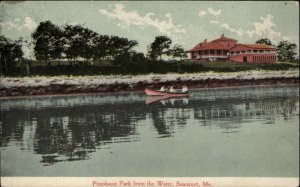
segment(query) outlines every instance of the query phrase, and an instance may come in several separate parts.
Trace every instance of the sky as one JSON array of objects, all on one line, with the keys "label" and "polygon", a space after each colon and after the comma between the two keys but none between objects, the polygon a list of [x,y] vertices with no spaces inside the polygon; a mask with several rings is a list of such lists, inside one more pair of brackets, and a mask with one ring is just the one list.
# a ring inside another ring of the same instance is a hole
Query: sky
[{"label": "sky", "polygon": [[[283,40],[287,40],[299,46],[299,3],[296,1],[131,1],[59,1],[24,1],[14,2],[2,1],[0,4],[0,34],[15,40],[21,37],[29,41],[31,40],[31,34],[36,28],[40,22],[48,20],[57,25],[62,26],[66,24],[80,24],[93,30],[100,34],[115,35],[133,40],[137,40],[139,44],[134,50],[146,53],[147,49],[147,45],[154,41],[155,36],[164,35],[172,39],[173,43],[181,45],[187,50],[192,48],[205,39],[212,40],[218,38],[222,34],[230,38],[236,39],[240,43],[253,43],[259,39],[267,37],[275,44]],[[25,56],[32,57],[32,52],[26,50]]]}]

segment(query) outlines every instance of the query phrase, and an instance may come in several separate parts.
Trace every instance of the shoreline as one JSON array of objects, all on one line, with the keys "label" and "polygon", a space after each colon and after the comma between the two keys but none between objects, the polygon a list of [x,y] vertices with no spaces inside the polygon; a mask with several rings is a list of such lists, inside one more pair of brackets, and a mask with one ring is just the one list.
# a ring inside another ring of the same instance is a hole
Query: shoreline
[{"label": "shoreline", "polygon": [[294,84],[299,84],[299,70],[276,71],[272,71],[252,70],[254,71],[233,72],[225,73],[211,72],[187,74],[178,74],[174,73],[166,74],[158,74],[138,75],[134,76],[130,75],[114,75],[106,76],[102,75],[96,76],[84,76],[74,77],[60,76],[48,77],[44,76],[38,77],[1,77],[0,88],[0,98],[8,98],[22,96],[62,95],[96,93],[111,93],[120,92],[143,91],[147,87],[156,89],[162,86],[172,86],[180,90],[182,85],[187,85],[189,89],[200,88],[210,88],[227,87],[269,85]]},{"label": "shoreline", "polygon": [[[25,98],[42,97],[53,97],[72,96],[93,95],[102,94],[106,94],[125,93],[140,92],[144,92],[144,90],[137,90],[129,91],[119,90],[121,91],[113,92],[91,92],[73,93],[61,93],[53,94],[35,95],[26,95],[8,96],[0,96],[0,100],[11,99],[21,99]],[[242,88],[259,87],[278,86],[292,86],[299,85],[299,81],[298,83],[276,84],[263,84],[257,85],[259,84],[246,85],[234,86],[214,87],[210,87],[198,88],[200,87],[189,88],[189,90],[193,90],[200,89],[204,90],[211,89],[221,89]]]},{"label": "shoreline", "polygon": [[56,85],[42,86],[32,87],[24,86],[5,88],[0,88],[0,99],[6,99],[15,98],[27,96],[52,96],[75,95],[91,94],[102,93],[130,92],[137,91],[144,91],[144,87],[151,87],[158,88],[163,85],[168,86],[172,85],[179,88],[183,84],[188,85],[189,89],[206,88],[208,89],[213,88],[219,88],[242,87],[257,86],[280,85],[292,85],[299,84],[299,79],[295,77],[296,78],[279,78],[257,79],[244,79],[246,80],[230,79],[222,80],[214,79],[198,81],[172,81],[160,83],[150,83],[141,85],[139,84],[118,84],[118,83],[110,85],[101,85],[90,87],[82,87],[75,85]]}]

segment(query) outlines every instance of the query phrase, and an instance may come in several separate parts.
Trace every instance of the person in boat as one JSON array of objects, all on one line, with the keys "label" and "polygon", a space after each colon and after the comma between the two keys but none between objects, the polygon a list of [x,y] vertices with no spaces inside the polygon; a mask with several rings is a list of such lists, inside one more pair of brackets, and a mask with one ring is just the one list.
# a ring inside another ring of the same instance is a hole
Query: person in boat
[{"label": "person in boat", "polygon": [[166,91],[165,86],[162,86],[159,91],[164,92]]},{"label": "person in boat", "polygon": [[183,93],[188,92],[188,88],[185,84],[182,88],[182,91]]},{"label": "person in boat", "polygon": [[172,85],[169,90],[170,93],[175,93],[175,90]]}]

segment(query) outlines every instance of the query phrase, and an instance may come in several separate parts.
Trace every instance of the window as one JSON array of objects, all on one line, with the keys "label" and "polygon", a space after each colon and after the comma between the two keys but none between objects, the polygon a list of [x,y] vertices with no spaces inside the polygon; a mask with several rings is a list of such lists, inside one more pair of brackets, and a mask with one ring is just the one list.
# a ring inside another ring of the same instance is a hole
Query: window
[{"label": "window", "polygon": [[259,51],[255,50],[252,52],[256,53]]},{"label": "window", "polygon": [[192,52],[192,58],[196,58],[196,53],[194,52]]}]

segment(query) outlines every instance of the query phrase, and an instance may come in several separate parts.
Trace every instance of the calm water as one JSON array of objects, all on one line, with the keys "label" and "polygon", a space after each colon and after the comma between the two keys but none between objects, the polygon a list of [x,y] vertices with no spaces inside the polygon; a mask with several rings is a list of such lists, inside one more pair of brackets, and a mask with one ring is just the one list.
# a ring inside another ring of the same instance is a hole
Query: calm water
[{"label": "calm water", "polygon": [[1,100],[1,176],[153,176],[200,176],[215,177],[238,176],[250,177],[254,176],[267,177],[299,177],[299,86],[283,86],[192,90],[189,98],[161,100],[146,97],[144,93],[128,93],[49,97],[39,97]]}]

